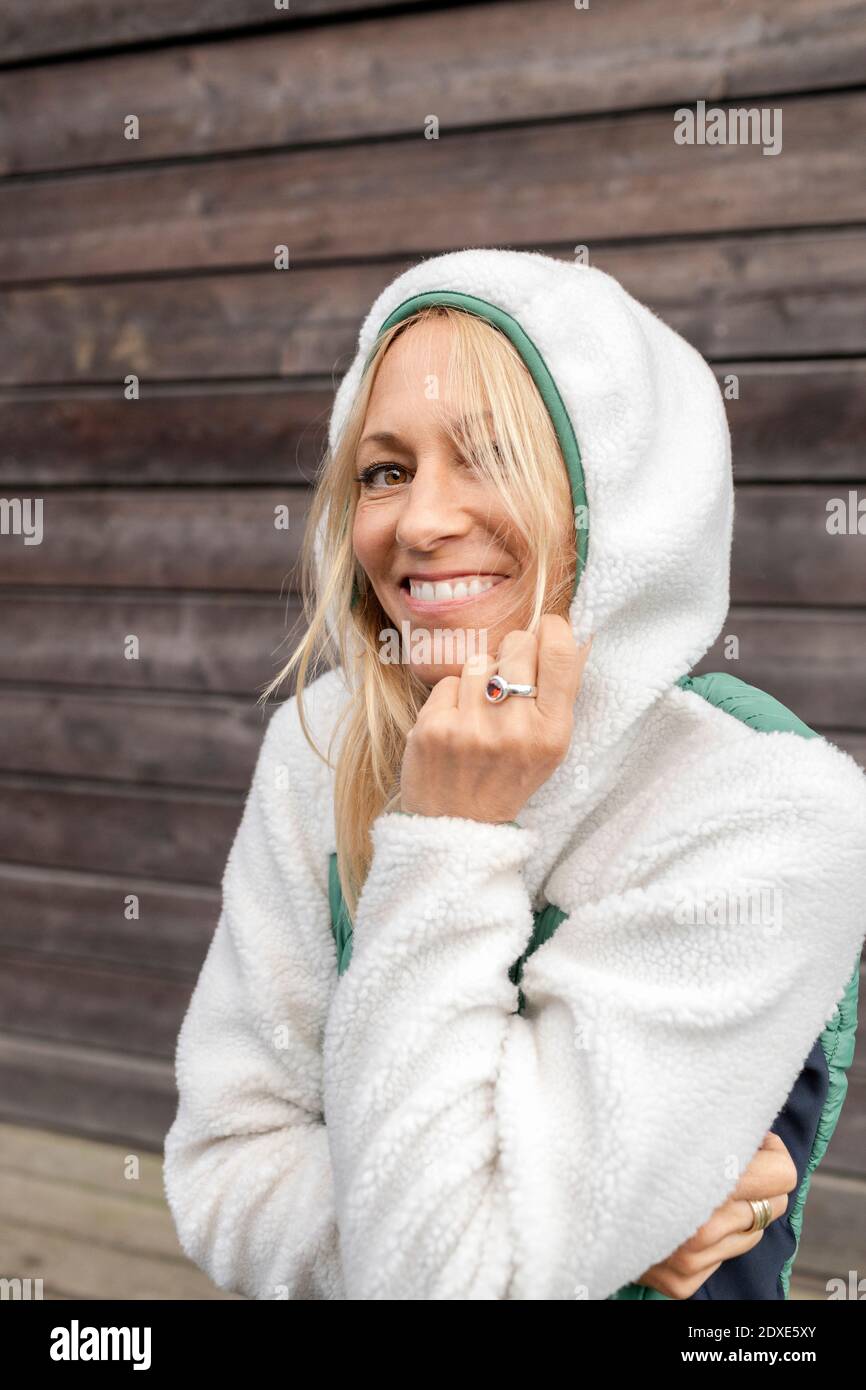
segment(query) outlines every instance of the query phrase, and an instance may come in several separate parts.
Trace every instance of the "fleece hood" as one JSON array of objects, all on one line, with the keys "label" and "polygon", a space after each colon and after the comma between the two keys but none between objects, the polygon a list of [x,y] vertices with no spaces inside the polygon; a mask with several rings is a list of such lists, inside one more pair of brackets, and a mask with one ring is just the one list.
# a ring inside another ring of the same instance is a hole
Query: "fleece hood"
[{"label": "fleece hood", "polygon": [[448,302],[485,317],[508,335],[524,359],[551,415],[571,482],[577,525],[578,575],[569,615],[576,642],[595,636],[575,709],[573,736],[567,758],[524,807],[519,824],[544,826],[545,847],[537,865],[535,889],[561,847],[549,833],[553,819],[565,834],[608,793],[643,719],[659,697],[692,668],[717,638],[728,610],[733,501],[730,443],[723,401],[712,370],[694,348],[604,271],[535,253],[481,247],[425,259],[398,276],[379,294],[361,326],[356,356],[337,391],[330,420],[329,443],[335,448],[379,333],[426,303]]}]

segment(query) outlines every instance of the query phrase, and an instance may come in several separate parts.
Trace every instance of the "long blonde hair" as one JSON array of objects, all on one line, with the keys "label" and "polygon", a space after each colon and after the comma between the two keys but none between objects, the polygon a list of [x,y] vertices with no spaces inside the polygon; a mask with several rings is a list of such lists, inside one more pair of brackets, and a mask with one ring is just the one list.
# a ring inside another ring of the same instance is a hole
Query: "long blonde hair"
[{"label": "long blonde hair", "polygon": [[[567,470],[549,413],[520,354],[503,332],[478,315],[449,305],[433,304],[422,308],[384,332],[371,355],[336,448],[327,453],[319,471],[300,554],[301,590],[306,629],[286,664],[260,694],[261,704],[297,669],[295,691],[300,722],[310,747],[329,765],[333,737],[349,721],[334,771],[334,812],[339,876],[347,909],[353,917],[372,855],[370,830],[375,819],[398,803],[405,740],[430,692],[407,661],[383,663],[380,658],[382,629],[394,632],[393,619],[385,612],[354,553],[352,535],[358,495],[356,454],[378,369],[391,344],[411,327],[437,317],[450,327],[448,374],[444,398],[453,402],[452,386],[458,382],[462,424],[441,413],[442,428],[461,457],[496,488],[511,525],[527,549],[521,603],[534,583],[532,616],[527,628],[536,632],[543,612],[567,614],[576,576],[574,505]],[[321,658],[325,669],[340,664],[352,696],[332,733],[327,756],[315,745],[303,710],[303,694],[311,664],[315,671]],[[317,563],[314,544],[323,519],[321,564]],[[486,410],[491,412],[492,433],[482,422]]]}]

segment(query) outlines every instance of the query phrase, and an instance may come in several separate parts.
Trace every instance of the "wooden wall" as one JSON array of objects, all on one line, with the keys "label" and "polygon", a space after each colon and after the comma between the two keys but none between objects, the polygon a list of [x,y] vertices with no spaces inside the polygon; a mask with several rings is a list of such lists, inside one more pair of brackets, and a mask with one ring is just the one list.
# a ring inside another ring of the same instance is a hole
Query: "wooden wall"
[{"label": "wooden wall", "polygon": [[[254,697],[285,656],[298,602],[290,583],[334,388],[352,358],[359,321],[380,289],[418,256],[470,245],[506,245],[570,258],[579,244],[741,386],[729,404],[738,491],[731,632],[742,642],[736,673],[772,692],[866,763],[866,537],[827,535],[826,501],[865,487],[863,445],[866,416],[866,6],[854,0],[624,0],[578,12],[565,0],[459,5],[310,0],[279,13],[268,0],[164,0],[128,7],[97,0],[5,0],[0,34],[0,496],[44,499],[43,544],[0,535],[0,1117],[158,1148],[175,1110],[172,1059],[177,1032],[218,911],[218,886],[264,726]],[[783,153],[767,158],[756,146],[684,147],[673,143],[673,110],[699,100],[783,109]],[[866,1171],[866,1060],[856,1061],[845,1115],[824,1167],[849,1195],[829,1204],[822,1234],[843,1246]],[[290,531],[273,528],[273,508],[290,506]],[[274,246],[289,246],[291,270],[274,269]],[[140,921],[124,920],[124,898],[139,896]],[[123,399],[127,374],[140,378],[140,400]],[[423,138],[430,114],[442,123],[437,142]],[[123,138],[128,115],[139,117],[140,139]],[[139,660],[124,658],[127,635],[139,638]],[[718,648],[697,669],[718,669]]]}]

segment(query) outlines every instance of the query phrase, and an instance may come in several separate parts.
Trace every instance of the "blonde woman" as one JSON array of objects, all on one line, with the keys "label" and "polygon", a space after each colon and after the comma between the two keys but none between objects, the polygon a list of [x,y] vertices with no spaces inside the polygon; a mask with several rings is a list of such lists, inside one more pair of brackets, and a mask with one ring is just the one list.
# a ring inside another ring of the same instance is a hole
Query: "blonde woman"
[{"label": "blonde woman", "polygon": [[839,1116],[856,1021],[857,966],[866,920],[866,779],[852,758],[732,672],[689,674],[722,631],[728,609],[733,504],[729,437],[717,381],[699,353],[603,272],[536,254],[476,248],[419,262],[382,290],[362,325],[356,357],[338,389],[303,555],[307,632],[266,696],[293,673],[296,691],[271,718],[224,879],[221,915],[177,1044],[178,1113],[165,1142],[165,1187],[183,1247],[218,1285],[258,1298],[359,1299],[786,1298],[809,1182]]}]

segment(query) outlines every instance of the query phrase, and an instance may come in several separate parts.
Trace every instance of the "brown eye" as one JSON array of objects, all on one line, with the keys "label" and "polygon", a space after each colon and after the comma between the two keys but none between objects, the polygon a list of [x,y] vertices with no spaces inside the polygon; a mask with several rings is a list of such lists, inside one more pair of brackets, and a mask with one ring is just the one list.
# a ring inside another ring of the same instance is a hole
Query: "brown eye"
[{"label": "brown eye", "polygon": [[[393,474],[396,473],[406,473],[407,470],[400,465],[392,464],[371,464],[358,475],[356,480],[364,485],[372,488],[373,484],[373,479],[381,473]],[[380,488],[377,490],[387,490],[387,484],[385,489]]]}]

